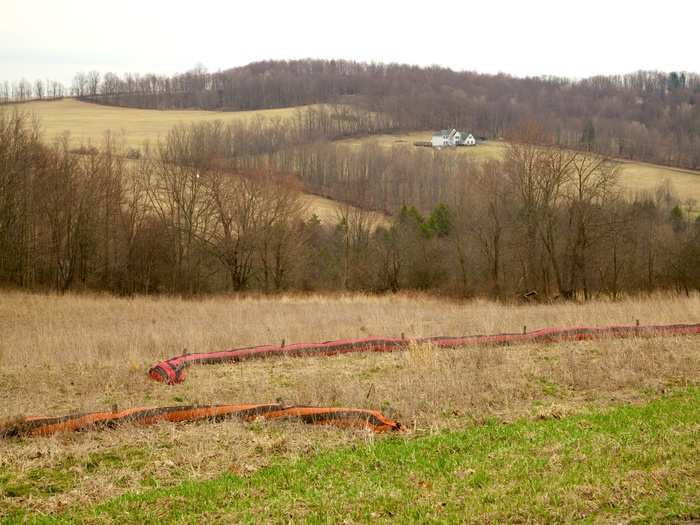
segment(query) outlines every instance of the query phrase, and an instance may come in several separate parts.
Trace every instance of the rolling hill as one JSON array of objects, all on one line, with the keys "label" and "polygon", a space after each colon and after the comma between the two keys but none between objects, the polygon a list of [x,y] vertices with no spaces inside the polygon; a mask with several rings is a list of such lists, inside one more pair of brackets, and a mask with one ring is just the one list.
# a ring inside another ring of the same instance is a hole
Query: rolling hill
[{"label": "rolling hill", "polygon": [[[172,127],[180,123],[199,122],[220,120],[226,122],[261,117],[272,118],[284,118],[292,116],[297,108],[290,108],[229,112],[194,110],[156,110],[125,108],[101,105],[70,99],[64,99],[58,101],[34,102],[13,106],[20,110],[30,112],[40,120],[44,136],[48,142],[68,131],[72,145],[99,144],[108,130],[118,133],[128,147],[139,148],[145,141],[154,142],[165,136]],[[631,193],[652,191],[667,180],[682,200],[694,199],[696,214],[700,200],[700,172],[696,171],[641,162],[621,160],[621,183]],[[399,146],[412,146],[415,141],[430,140],[430,131],[390,135],[375,135],[370,137],[349,139],[341,142],[357,145],[373,140],[386,147]],[[487,141],[474,148],[461,148],[457,150],[462,154],[485,160],[502,158],[506,143],[497,141]],[[335,220],[335,209],[331,200],[309,195],[307,199],[310,207],[323,221]]]}]

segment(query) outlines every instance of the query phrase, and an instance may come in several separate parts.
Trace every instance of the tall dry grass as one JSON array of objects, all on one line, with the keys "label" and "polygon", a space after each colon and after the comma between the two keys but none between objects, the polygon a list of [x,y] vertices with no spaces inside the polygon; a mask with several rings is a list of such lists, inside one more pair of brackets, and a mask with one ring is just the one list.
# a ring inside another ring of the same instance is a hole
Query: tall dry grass
[{"label": "tall dry grass", "polygon": [[143,362],[172,356],[183,351],[212,351],[238,346],[276,342],[318,341],[348,337],[407,335],[412,337],[507,332],[520,332],[525,325],[529,331],[549,326],[632,324],[638,319],[642,324],[688,322],[697,322],[700,317],[700,296],[663,295],[620,301],[592,301],[584,304],[564,303],[509,306],[486,300],[477,300],[465,303],[447,302],[432,297],[403,295],[393,296],[291,296],[240,298],[218,297],[193,300],[143,297],[128,299],[91,295],[43,295],[5,292],[0,295],[0,366],[17,367],[46,364],[119,364],[125,361]]},{"label": "tall dry grass", "polygon": [[[488,417],[559,417],[587,406],[639,400],[675,386],[700,383],[700,337],[619,340],[490,348],[439,349],[420,344],[403,353],[359,354],[325,358],[281,358],[230,365],[190,367],[187,382],[172,388],[149,380],[145,370],[157,360],[187,351],[203,351],[279,341],[315,341],[372,335],[430,336],[502,332],[556,326],[656,323],[699,322],[700,298],[665,295],[614,302],[603,301],[579,304],[509,306],[486,301],[459,304],[420,296],[334,296],[182,299],[168,298],[120,299],[96,296],[56,296],[4,293],[0,297],[0,418],[21,415],[60,414],[76,411],[192,403],[283,402],[289,404],[344,405],[379,409],[401,421],[413,433],[448,427],[460,428]],[[77,481],[69,491],[17,499],[8,503],[52,510],[65,503],[90,502],[128,490],[138,490],[146,478],[169,484],[185,477],[208,478],[229,470],[244,473],[282,457],[294,457],[337,444],[376,439],[368,434],[279,423],[244,425],[234,421],[215,424],[163,425],[0,442],[0,467],[17,479],[29,478],[38,469],[63,469],[69,463]],[[91,468],[96,454],[107,452],[123,459],[105,468]],[[139,453],[137,460],[130,459],[133,450]]]},{"label": "tall dry grass", "polygon": [[[239,298],[218,297],[196,300],[153,298],[120,299],[106,296],[6,294],[0,295],[0,393],[5,401],[0,408],[0,417],[37,412],[100,409],[118,402],[122,406],[144,403],[174,391],[151,382],[145,372],[156,361],[186,352],[207,352],[242,346],[278,342],[320,341],[373,335],[414,337],[521,331],[525,325],[529,331],[549,326],[604,325],[639,321],[643,324],[689,322],[700,320],[700,296],[659,295],[646,299],[631,299],[620,302],[601,301],[582,304],[567,303],[543,305],[509,306],[487,301],[474,301],[463,304],[418,296],[298,296]],[[207,379],[217,374],[232,378],[233,384],[258,365],[246,364],[234,368],[222,367],[206,371],[192,370],[189,375],[204,378],[197,388],[201,393],[197,401],[256,401],[271,400],[260,393],[231,391],[223,400],[219,383]],[[276,367],[272,383],[281,381],[288,367],[324,370],[337,361],[320,359]],[[476,351],[479,359],[498,360],[501,352],[489,350],[485,357],[477,349],[446,354],[462,361]],[[335,401],[317,392],[303,400],[307,403],[317,400]],[[414,366],[411,373],[418,373],[427,367]],[[445,374],[456,368],[450,365]]]}]

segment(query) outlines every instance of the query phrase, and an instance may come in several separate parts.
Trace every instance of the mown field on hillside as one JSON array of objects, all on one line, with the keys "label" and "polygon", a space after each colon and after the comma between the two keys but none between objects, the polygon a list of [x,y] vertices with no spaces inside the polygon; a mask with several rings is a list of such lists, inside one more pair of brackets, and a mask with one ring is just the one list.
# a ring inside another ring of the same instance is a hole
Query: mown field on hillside
[{"label": "mown field on hillside", "polygon": [[[698,322],[700,296],[659,295],[640,299],[531,305],[505,305],[488,301],[452,302],[421,296],[333,296],[215,297],[197,300],[67,295],[60,296],[4,292],[0,296],[0,419],[107,409],[190,404],[262,402],[372,408],[400,421],[406,430],[394,438],[357,431],[280,422],[170,424],[0,440],[0,516],[11,521],[33,513],[67,513],[65,521],[166,521],[213,519],[240,521],[305,519],[328,520],[381,518],[458,520],[469,500],[469,521],[565,519],[588,516],[687,516],[697,511],[698,455],[691,449],[697,433],[697,391],[691,388],[700,384],[700,337],[682,337],[437,350],[429,345],[418,345],[406,352],[295,359],[284,358],[191,368],[186,382],[173,388],[150,380],[145,372],[155,361],[185,352],[208,351],[281,341],[297,342],[380,335],[422,336],[509,332],[553,326]],[[333,512],[320,505],[325,499],[342,502]],[[418,498],[419,513],[410,515],[408,501]],[[529,481],[532,468],[543,474],[538,485]],[[126,498],[97,509],[93,507],[125,494]],[[517,456],[520,462],[509,471],[502,466]],[[621,453],[630,460],[610,470]],[[506,508],[497,502],[521,494]],[[656,423],[647,427],[637,424],[651,416]],[[448,464],[441,475],[431,465]],[[664,499],[654,489],[669,489]],[[169,509],[153,513],[152,505]],[[637,406],[641,412],[617,406]],[[521,510],[514,502],[528,502]]]},{"label": "mown field on hillside", "polygon": [[169,130],[177,124],[195,123],[219,120],[229,122],[244,119],[251,119],[261,116],[268,118],[287,118],[294,114],[295,108],[232,112],[221,112],[196,110],[186,111],[173,110],[165,111],[114,107],[90,103],[68,98],[57,101],[35,102],[11,106],[11,108],[31,113],[40,119],[42,131],[46,140],[51,141],[69,131],[71,143],[76,146],[89,143],[98,147],[103,140],[106,132],[110,131],[125,142],[126,147],[140,148],[146,140],[154,144],[159,138],[165,138]]},{"label": "mown field on hillside", "polygon": [[[632,194],[638,192],[654,192],[660,184],[668,180],[672,188],[682,201],[693,198],[695,202],[694,208],[697,213],[700,202],[700,172],[640,162],[622,160],[620,168],[620,183]],[[430,132],[415,132],[406,134],[390,135],[381,135],[359,139],[348,139],[345,143],[357,145],[373,141],[385,147],[404,146],[412,147],[415,141],[430,141]],[[499,141],[486,141],[474,147],[463,147],[455,149],[457,153],[470,156],[479,160],[499,160],[503,158],[507,144]]]}]

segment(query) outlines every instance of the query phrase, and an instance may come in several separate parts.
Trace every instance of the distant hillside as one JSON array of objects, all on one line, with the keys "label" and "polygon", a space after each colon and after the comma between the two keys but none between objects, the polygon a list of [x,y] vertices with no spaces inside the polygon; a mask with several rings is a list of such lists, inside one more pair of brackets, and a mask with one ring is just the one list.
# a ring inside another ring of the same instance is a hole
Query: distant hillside
[{"label": "distant hillside", "polygon": [[94,104],[70,98],[53,101],[39,101],[13,105],[17,110],[29,113],[39,119],[43,135],[47,142],[51,142],[69,131],[71,147],[83,145],[101,146],[108,131],[112,132],[119,141],[123,141],[127,147],[138,149],[148,140],[153,146],[159,139],[164,139],[169,131],[178,124],[190,124],[220,120],[225,123],[234,122],[243,122],[262,117],[269,119],[293,117],[297,108],[290,108],[227,113],[210,111],[192,110],[156,111],[152,110],[108,107],[103,105]]},{"label": "distant hillside", "polygon": [[438,67],[422,67],[394,64],[370,64],[339,60],[266,61],[215,73],[198,68],[172,77],[149,75],[119,77],[110,73],[98,78],[77,75],[73,90],[77,95],[105,104],[154,109],[175,109],[244,110],[285,107],[326,102],[345,102],[391,116],[397,132],[452,127],[469,129],[489,138],[503,137],[515,124],[533,118],[548,127],[566,146],[588,148],[613,156],[688,168],[700,168],[700,75],[689,73],[638,72],[625,75],[596,77],[575,81],[559,78],[515,78],[504,74],[492,75],[455,71]]}]

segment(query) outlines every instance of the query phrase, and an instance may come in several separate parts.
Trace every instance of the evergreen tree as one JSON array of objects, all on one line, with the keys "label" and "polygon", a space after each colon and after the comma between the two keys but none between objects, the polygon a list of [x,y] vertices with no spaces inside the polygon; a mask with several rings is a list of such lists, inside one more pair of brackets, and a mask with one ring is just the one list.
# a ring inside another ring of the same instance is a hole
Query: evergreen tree
[{"label": "evergreen tree", "polygon": [[684,230],[686,225],[683,212],[680,206],[676,205],[675,207],[671,209],[670,216],[670,221],[674,232],[678,233]]},{"label": "evergreen tree", "polygon": [[451,213],[448,207],[444,204],[439,204],[432,212],[428,220],[428,225],[430,232],[438,237],[445,237],[449,235],[452,229],[452,222]]}]

